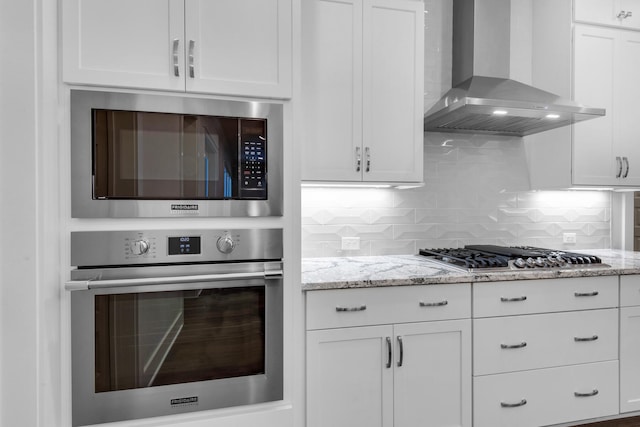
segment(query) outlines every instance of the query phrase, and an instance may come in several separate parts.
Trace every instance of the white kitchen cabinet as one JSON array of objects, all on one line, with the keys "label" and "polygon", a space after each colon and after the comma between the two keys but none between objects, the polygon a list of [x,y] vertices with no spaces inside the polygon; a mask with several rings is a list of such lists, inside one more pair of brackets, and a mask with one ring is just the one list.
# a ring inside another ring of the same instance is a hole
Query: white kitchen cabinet
[{"label": "white kitchen cabinet", "polygon": [[302,179],[312,181],[421,182],[423,174],[423,59],[424,33],[423,2],[414,0],[304,0],[302,4],[302,97],[305,134],[302,144]]},{"label": "white kitchen cabinet", "polygon": [[574,0],[574,21],[609,26],[636,29],[640,29],[640,0]]},{"label": "white kitchen cabinet", "polygon": [[575,126],[573,144],[574,183],[588,185],[640,185],[640,133],[634,111],[634,106],[640,94],[640,83],[637,78],[636,71],[640,65],[640,33],[629,31],[581,25],[576,25],[574,39],[575,59],[574,84],[575,98],[588,105],[597,105],[606,108],[607,116]]},{"label": "white kitchen cabinet", "polygon": [[388,363],[388,352],[386,338],[392,336],[392,326],[375,326],[369,327],[311,331],[307,333],[307,427],[343,427],[362,426],[383,427],[392,426],[393,408],[393,369],[386,367]]},{"label": "white kitchen cabinet", "polygon": [[66,83],[90,85],[151,89],[261,97],[286,98],[291,96],[292,50],[292,0],[138,0],[134,2],[119,0],[104,2],[97,0],[64,0],[62,4],[62,33],[63,79]]},{"label": "white kitchen cabinet", "polygon": [[631,275],[629,276],[620,276],[620,352],[619,356],[620,362],[620,413],[640,411],[640,275]]},{"label": "white kitchen cabinet", "polygon": [[618,276],[604,276],[565,279],[527,280],[490,283],[477,283],[473,285],[474,316],[473,320],[474,340],[473,348],[474,416],[474,427],[509,427],[513,426],[532,427],[578,421],[585,419],[618,414],[618,304]]},{"label": "white kitchen cabinet", "polygon": [[[307,292],[307,427],[350,427],[354,426],[407,427],[426,425],[436,427],[471,426],[471,354],[470,285],[464,284],[322,291]],[[435,320],[385,324],[386,320],[405,319],[407,314],[402,312],[403,300],[420,310]],[[387,309],[383,311],[385,290],[393,290],[398,294]],[[367,316],[371,326],[350,326],[361,323],[363,316]],[[344,320],[341,324],[331,314],[334,312]],[[348,290],[343,301],[339,299],[340,293]],[[441,317],[445,319],[462,316],[453,320],[436,320]],[[359,291],[361,298],[355,296]]]},{"label": "white kitchen cabinet", "polygon": [[[635,72],[640,65],[640,32],[606,26],[595,18],[605,13],[600,9],[612,8],[613,1],[575,0],[575,21],[595,23],[600,25],[575,24],[572,18],[572,0],[536,0],[533,4],[533,85],[588,106],[606,108],[606,116],[578,123],[572,126],[538,134],[526,138],[532,187],[538,189],[565,188],[575,186],[593,186],[620,187],[640,185],[640,134],[633,111],[640,91],[640,85]],[[624,3],[625,8],[630,9],[629,3]]]}]

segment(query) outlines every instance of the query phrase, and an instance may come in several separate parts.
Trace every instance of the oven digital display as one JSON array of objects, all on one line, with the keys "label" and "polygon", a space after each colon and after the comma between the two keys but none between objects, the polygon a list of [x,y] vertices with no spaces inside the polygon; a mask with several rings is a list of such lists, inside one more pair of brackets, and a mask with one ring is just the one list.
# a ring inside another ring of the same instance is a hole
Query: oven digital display
[{"label": "oven digital display", "polygon": [[178,255],[201,254],[201,236],[183,236],[181,237],[168,237],[168,255]]}]

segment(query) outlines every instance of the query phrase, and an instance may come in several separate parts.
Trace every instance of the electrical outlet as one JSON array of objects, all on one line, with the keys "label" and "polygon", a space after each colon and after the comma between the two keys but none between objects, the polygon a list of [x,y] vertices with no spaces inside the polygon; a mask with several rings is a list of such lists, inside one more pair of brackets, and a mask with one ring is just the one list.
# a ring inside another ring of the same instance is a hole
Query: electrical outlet
[{"label": "electrical outlet", "polygon": [[570,244],[575,244],[576,242],[576,233],[563,233],[563,243]]},{"label": "electrical outlet", "polygon": [[360,238],[358,237],[342,237],[341,244],[341,249],[344,250],[359,250],[360,248]]}]

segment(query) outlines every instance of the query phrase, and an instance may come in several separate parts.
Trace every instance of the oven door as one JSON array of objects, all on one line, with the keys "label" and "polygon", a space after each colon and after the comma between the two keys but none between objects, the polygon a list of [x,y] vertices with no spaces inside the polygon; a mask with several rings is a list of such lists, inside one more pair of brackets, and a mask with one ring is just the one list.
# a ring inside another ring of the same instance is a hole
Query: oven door
[{"label": "oven door", "polygon": [[282,277],[252,273],[245,275],[235,273],[228,275],[224,274],[68,282],[68,289],[76,289],[79,283],[88,283],[89,289],[71,291],[72,375],[72,422],[74,426],[135,419],[281,400],[283,391],[282,344]]}]

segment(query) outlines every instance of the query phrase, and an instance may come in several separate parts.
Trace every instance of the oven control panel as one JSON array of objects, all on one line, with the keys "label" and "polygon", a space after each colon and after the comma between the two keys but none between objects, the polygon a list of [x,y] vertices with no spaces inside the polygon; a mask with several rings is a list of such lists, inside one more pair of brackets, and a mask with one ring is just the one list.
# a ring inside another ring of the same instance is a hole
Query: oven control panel
[{"label": "oven control panel", "polygon": [[282,259],[282,229],[248,229],[196,230],[181,230],[112,231],[79,231],[71,233],[71,265],[82,267],[112,265],[138,265],[183,262],[210,262]]}]

